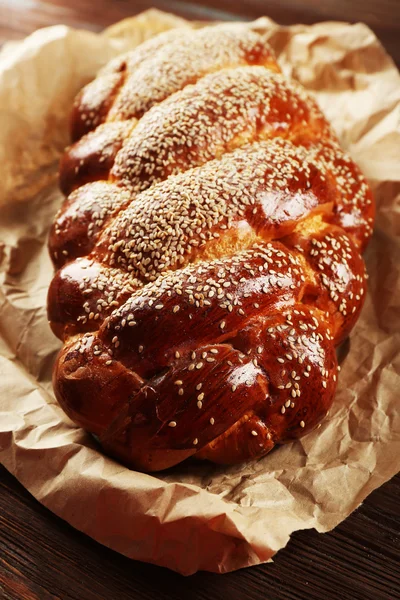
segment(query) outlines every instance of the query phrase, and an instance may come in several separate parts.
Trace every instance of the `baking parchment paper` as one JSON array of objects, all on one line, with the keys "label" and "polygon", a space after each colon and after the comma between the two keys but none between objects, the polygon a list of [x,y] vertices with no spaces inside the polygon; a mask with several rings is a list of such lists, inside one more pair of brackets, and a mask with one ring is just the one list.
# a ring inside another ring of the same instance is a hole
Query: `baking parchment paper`
[{"label": "baking parchment paper", "polygon": [[313,528],[326,533],[346,518],[370,492],[392,477],[400,469],[400,420],[399,415],[400,349],[400,78],[395,66],[366,25],[331,22],[308,26],[281,27],[266,17],[248,25],[266,30],[285,73],[299,80],[315,96],[342,141],[368,177],[374,190],[378,208],[375,234],[365,256],[370,277],[368,297],[360,319],[345,348],[339,387],[332,409],[318,430],[295,442],[279,448],[261,460],[229,468],[189,462],[162,474],[148,475],[128,470],[102,453],[90,436],[70,422],[54,401],[51,383],[52,364],[60,345],[48,327],[45,306],[47,289],[53,270],[47,253],[46,240],[50,223],[63,198],[57,188],[57,160],[68,141],[67,118],[74,95],[112,57],[162,30],[195,26],[174,16],[152,10],[124,21],[99,34],[58,26],[39,30],[20,43],[7,44],[0,54],[0,460],[42,504],[77,528],[120,553],[189,574],[201,570],[225,572],[266,561],[287,544],[292,531]]}]

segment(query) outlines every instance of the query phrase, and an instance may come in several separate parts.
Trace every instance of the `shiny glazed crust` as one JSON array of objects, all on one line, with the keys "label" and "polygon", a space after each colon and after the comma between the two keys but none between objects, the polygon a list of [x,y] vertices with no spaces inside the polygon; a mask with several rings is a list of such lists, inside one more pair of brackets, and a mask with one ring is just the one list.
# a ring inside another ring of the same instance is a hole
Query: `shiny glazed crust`
[{"label": "shiny glazed crust", "polygon": [[245,25],[231,24],[162,34],[112,62],[77,97],[70,120],[73,141],[60,162],[60,185],[67,197],[53,224],[48,247],[57,271],[49,289],[48,312],[51,328],[64,342],[54,370],[54,391],[65,412],[78,424],[97,435],[106,451],[133,467],[149,471],[164,469],[192,456],[226,464],[263,456],[276,445],[300,437],[315,427],[328,412],[336,388],[338,368],[335,347],[348,335],[359,315],[365,295],[365,269],[361,254],[372,232],[374,205],[369,187],[357,166],[342,150],[318,107],[298,84],[284,79],[263,34]]}]

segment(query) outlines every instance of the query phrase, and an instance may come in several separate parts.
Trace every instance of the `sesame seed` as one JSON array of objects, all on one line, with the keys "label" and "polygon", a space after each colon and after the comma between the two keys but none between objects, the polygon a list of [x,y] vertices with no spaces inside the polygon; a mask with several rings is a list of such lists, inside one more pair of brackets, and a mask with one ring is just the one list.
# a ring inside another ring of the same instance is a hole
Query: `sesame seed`
[{"label": "sesame seed", "polygon": [[253,430],[251,431],[251,435],[255,437],[259,435],[258,434],[257,431]]},{"label": "sesame seed", "polygon": [[176,421],[170,421],[168,424],[168,426],[172,428],[176,427],[177,424]]},{"label": "sesame seed", "polygon": [[[309,241],[297,240],[296,252],[273,240],[257,248],[235,253],[233,257],[223,256],[224,237],[244,217],[255,231],[260,198],[267,192],[314,188],[316,181],[333,178],[339,208],[346,216],[346,202],[352,202],[358,215],[369,201],[363,178],[353,171],[352,163],[338,148],[319,143],[307,150],[285,139],[262,141],[235,149],[238,140],[251,139],[244,115],[254,113],[256,122],[273,124],[281,118],[290,128],[292,121],[312,130],[320,114],[295,83],[288,83],[279,75],[273,77],[263,66],[224,68],[245,63],[253,54],[226,35],[236,52],[224,52],[213,31],[197,42],[199,56],[194,55],[196,69],[192,72],[189,60],[187,76],[194,85],[188,87],[178,71],[160,69],[160,79],[152,93],[132,90],[129,71],[112,107],[109,122],[120,128],[124,145],[117,158],[113,172],[122,184],[120,191],[111,193],[104,191],[102,201],[92,200],[89,229],[92,241],[100,233],[99,242],[104,250],[104,262],[111,272],[120,272],[118,285],[105,277],[95,280],[88,276],[80,285],[83,294],[96,294],[94,307],[88,302],[77,319],[79,327],[92,320],[98,328],[112,310],[115,330],[136,324],[133,317],[143,308],[157,310],[178,302],[172,309],[173,314],[182,309],[179,321],[192,318],[195,325],[198,311],[208,306],[243,315],[242,300],[251,318],[264,295],[251,293],[247,282],[263,276],[259,291],[282,294],[278,288],[299,289],[300,281],[305,282],[306,262],[317,272],[316,280],[326,287],[332,301],[330,310],[345,316],[358,307],[349,305],[362,298],[364,276],[352,277],[352,298],[336,265],[345,265],[354,258],[353,243],[344,235],[327,235],[324,229]],[[312,353],[321,359],[322,375],[327,375],[321,341],[333,339],[330,330],[322,337],[319,321],[304,311],[293,310],[294,315],[303,314],[306,322],[282,314],[287,323],[267,328],[268,333],[282,344],[278,363],[294,359],[301,365]],[[137,115],[141,119],[125,141],[126,119],[121,126],[117,120]],[[212,249],[214,259],[191,264],[196,246],[207,254]],[[177,57],[192,55],[179,40],[174,51]],[[90,109],[84,117],[94,124],[100,123],[100,115]],[[277,96],[282,100],[282,110],[275,114],[271,100]],[[256,36],[254,56],[258,56],[261,41],[253,31],[249,36]],[[125,301],[128,295],[131,313],[126,319]],[[165,98],[177,91],[173,107]],[[222,140],[221,151],[213,146],[214,138]],[[280,336],[285,327],[290,330],[291,339]],[[204,51],[210,62],[200,69]],[[213,110],[209,110],[210,95],[216,98]],[[120,343],[116,334],[111,343],[117,349]],[[204,33],[192,32],[187,37],[195,39]],[[291,371],[291,379],[301,381],[295,371]],[[216,360],[202,353],[205,363]],[[307,367],[302,376],[309,378],[311,367]],[[218,328],[224,330],[227,322],[221,321]],[[290,395],[301,395],[298,386]],[[294,292],[290,301],[300,302]],[[262,354],[262,346],[257,346],[257,354]],[[299,329],[307,333],[298,338]],[[131,281],[131,290],[123,288]],[[201,368],[198,363],[188,369]],[[333,319],[326,314],[326,323]]]}]

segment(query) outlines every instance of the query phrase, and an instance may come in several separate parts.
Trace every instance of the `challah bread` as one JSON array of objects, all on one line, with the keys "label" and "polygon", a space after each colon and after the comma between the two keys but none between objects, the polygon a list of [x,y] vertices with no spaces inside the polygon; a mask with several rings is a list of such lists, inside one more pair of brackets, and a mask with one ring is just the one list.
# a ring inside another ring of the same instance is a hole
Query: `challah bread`
[{"label": "challah bread", "polygon": [[58,270],[49,289],[48,312],[51,328],[65,342],[54,369],[54,389],[61,406],[74,421],[97,436],[106,451],[134,468],[150,471],[165,469],[191,456],[227,464],[263,456],[276,445],[299,437],[314,428],[328,412],[335,392],[338,370],[335,349],[355,325],[365,297],[365,270],[361,254],[372,232],[374,205],[369,187],[355,163],[342,151],[318,107],[299,85],[284,78],[262,33],[248,26],[233,24],[165,33],[110,63],[77,97],[72,116],[72,145],[63,156],[60,169],[61,188],[68,195],[57,216],[50,235],[50,254]]}]

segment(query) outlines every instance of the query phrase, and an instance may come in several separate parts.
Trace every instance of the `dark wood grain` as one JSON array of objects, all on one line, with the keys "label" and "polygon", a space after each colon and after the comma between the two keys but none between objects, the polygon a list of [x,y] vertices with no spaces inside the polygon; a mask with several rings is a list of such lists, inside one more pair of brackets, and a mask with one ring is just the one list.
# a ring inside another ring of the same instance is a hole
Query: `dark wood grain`
[{"label": "dark wood grain", "polygon": [[178,0],[8,0],[0,0],[0,44],[10,39],[19,39],[40,27],[62,23],[73,26],[97,31],[121,19],[137,13],[150,7],[156,7],[163,10],[173,12],[189,19],[250,19],[266,15],[283,24],[302,23],[308,24],[323,20],[342,20],[352,22],[363,21],[373,29],[395,61],[400,65],[400,0],[245,0],[205,0],[189,2]]},{"label": "dark wood grain", "polygon": [[[279,553],[273,563],[221,576],[201,572],[186,579],[167,570],[129,560],[98,544],[53,515],[32,498],[12,476],[0,468],[0,600],[154,600],[228,600],[241,600],[245,598],[261,600],[400,600],[400,513],[400,477],[395,478],[369,496],[362,507],[331,533],[323,535],[310,531],[296,533],[285,550]],[[253,18],[265,14],[284,24],[300,22],[311,23],[324,19],[361,20],[369,24],[395,59],[400,65],[400,2],[396,0],[265,0],[203,0],[199,2],[129,0],[0,0],[0,44],[11,39],[19,39],[40,27],[60,23],[96,30],[152,6],[173,12],[189,18],[204,19]]]},{"label": "dark wood grain", "polygon": [[262,565],[221,576],[202,572],[186,578],[164,569],[130,560],[113,552],[73,529],[34,500],[10,474],[0,469],[0,586],[3,590],[2,600],[46,600],[52,598],[63,600],[228,600],[258,599],[262,600],[395,600],[400,598],[400,570],[399,566],[400,524],[398,501],[400,494],[400,477],[393,479],[369,496],[363,506],[332,532],[322,535],[312,531],[299,532],[293,535],[288,547],[277,555],[273,564]]}]

